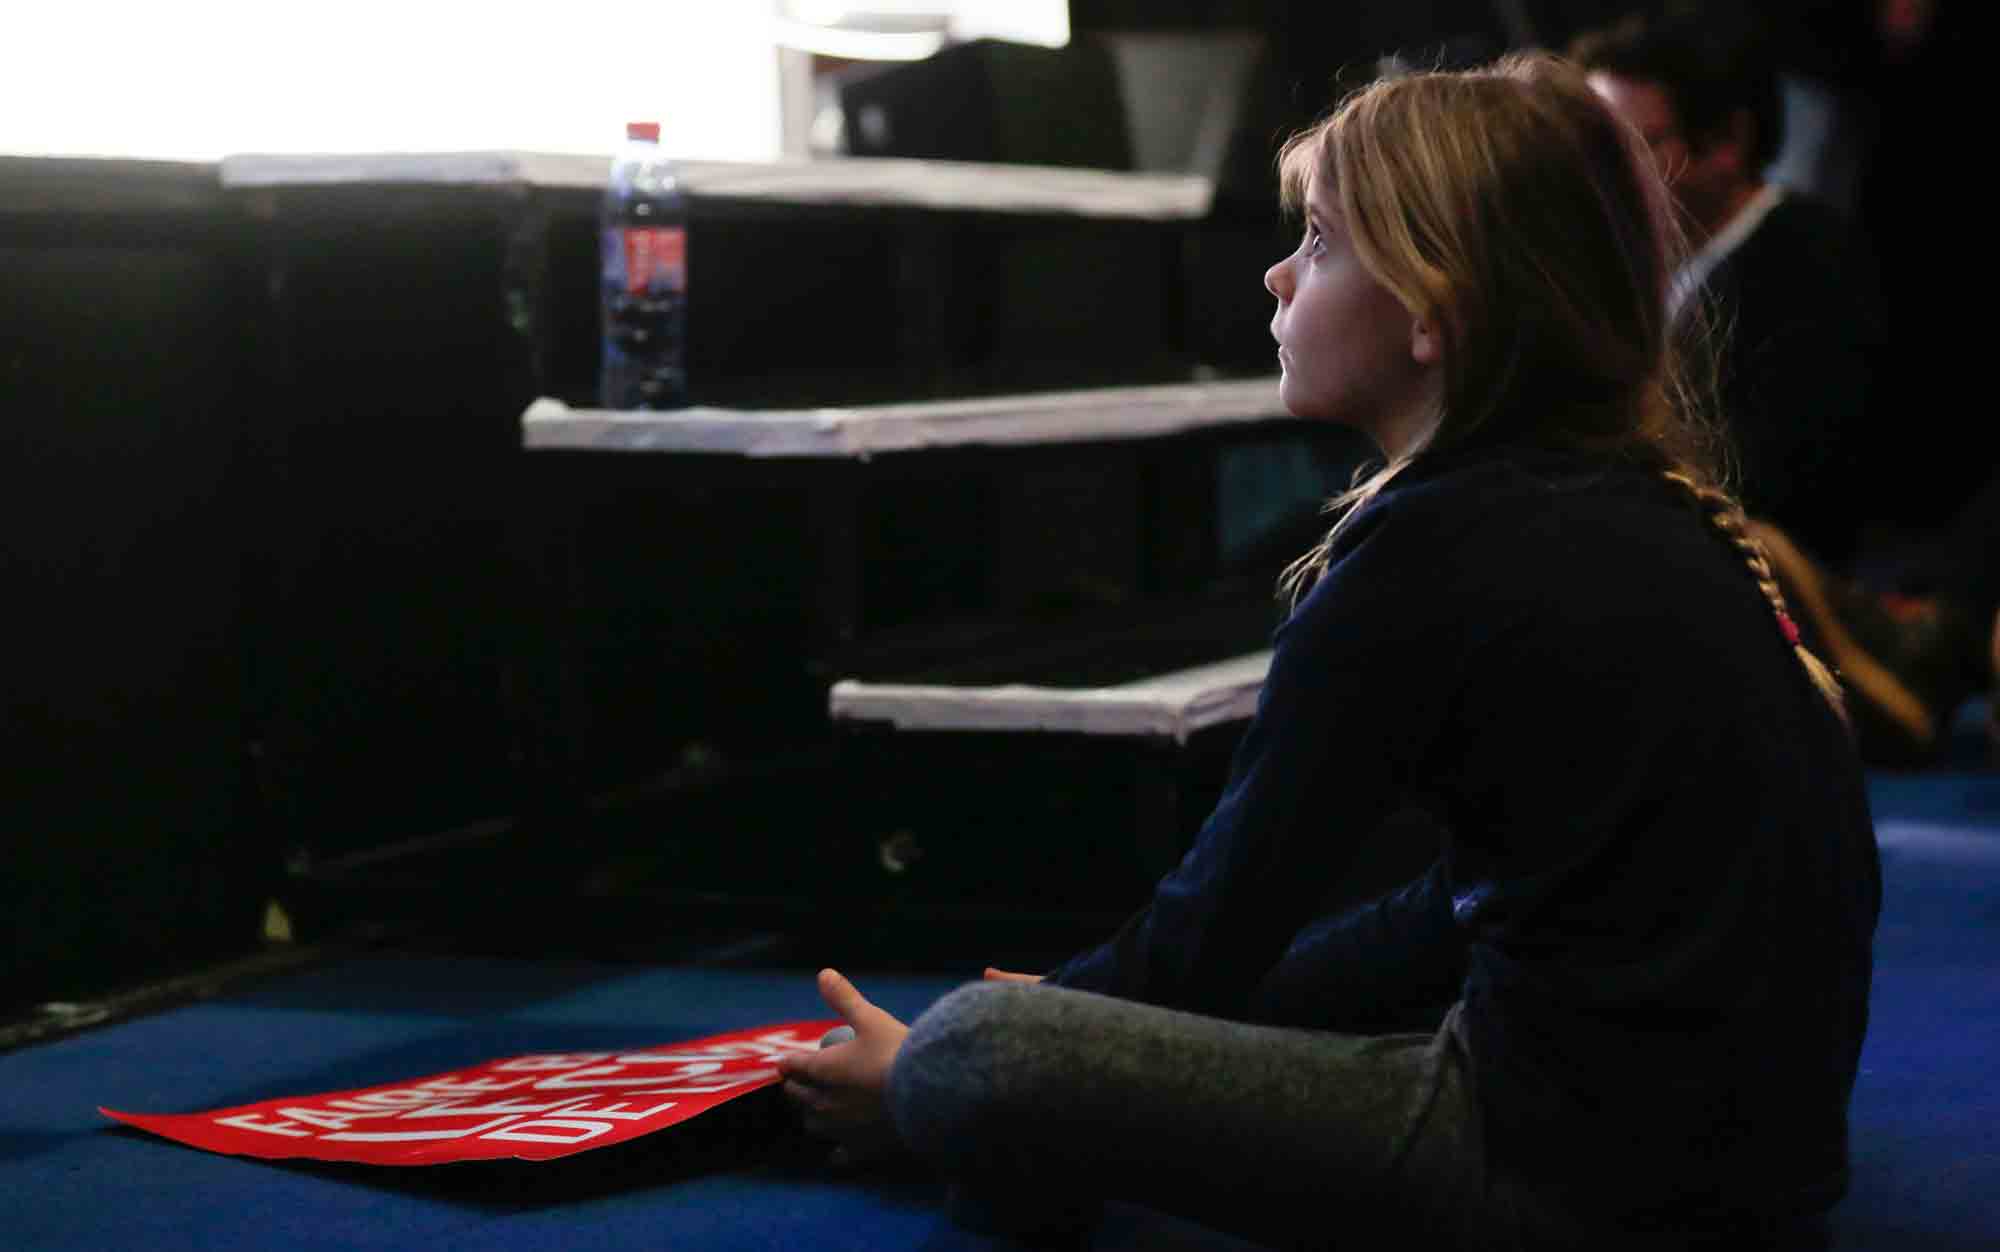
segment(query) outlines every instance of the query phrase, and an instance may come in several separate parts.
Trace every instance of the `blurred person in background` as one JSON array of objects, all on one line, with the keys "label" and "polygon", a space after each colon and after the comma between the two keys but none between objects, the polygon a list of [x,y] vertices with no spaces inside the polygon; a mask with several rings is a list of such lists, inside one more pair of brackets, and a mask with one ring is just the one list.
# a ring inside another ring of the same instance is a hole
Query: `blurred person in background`
[{"label": "blurred person in background", "polygon": [[1867,447],[1879,438],[1874,410],[1886,335],[1878,280],[1868,251],[1836,210],[1764,176],[1784,139],[1776,50],[1767,26],[1735,9],[1680,7],[1665,16],[1634,15],[1576,37],[1568,51],[1600,95],[1638,131],[1676,196],[1693,250],[1677,278],[1675,300],[1701,306],[1712,320],[1719,406],[1737,450],[1742,500],[1751,515],[1775,524],[1824,561],[1841,568],[1853,560],[1868,507],[1861,474]]}]

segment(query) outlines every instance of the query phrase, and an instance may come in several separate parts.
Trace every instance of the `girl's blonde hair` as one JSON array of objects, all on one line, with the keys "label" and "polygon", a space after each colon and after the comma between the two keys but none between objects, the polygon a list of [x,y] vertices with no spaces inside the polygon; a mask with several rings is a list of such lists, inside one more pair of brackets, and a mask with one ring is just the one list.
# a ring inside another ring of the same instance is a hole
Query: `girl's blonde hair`
[{"label": "girl's blonde hair", "polygon": [[1675,300],[1674,277],[1685,250],[1669,195],[1637,133],[1600,101],[1576,68],[1552,56],[1527,53],[1469,72],[1423,72],[1382,79],[1350,95],[1327,119],[1288,140],[1278,158],[1284,202],[1296,211],[1313,187],[1338,206],[1359,260],[1373,277],[1443,338],[1441,401],[1428,435],[1328,503],[1340,515],[1320,544],[1286,569],[1280,587],[1295,600],[1319,577],[1345,525],[1408,465],[1490,430],[1631,463],[1675,486],[1744,561],[1814,683],[1845,718],[1839,681],[1801,643],[1774,575],[1726,481],[1727,443],[1711,420],[1714,390],[1709,317],[1699,299]]}]

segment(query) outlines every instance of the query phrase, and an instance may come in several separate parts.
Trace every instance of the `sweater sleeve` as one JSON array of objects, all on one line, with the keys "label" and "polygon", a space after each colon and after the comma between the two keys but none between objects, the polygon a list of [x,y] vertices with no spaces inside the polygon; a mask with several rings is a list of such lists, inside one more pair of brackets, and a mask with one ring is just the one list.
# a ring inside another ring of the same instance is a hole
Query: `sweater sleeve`
[{"label": "sweater sleeve", "polygon": [[[1193,1011],[1249,1017],[1261,978],[1279,964],[1356,857],[1360,841],[1403,803],[1435,742],[1464,646],[1453,604],[1463,596],[1447,569],[1449,516],[1399,500],[1392,488],[1353,521],[1336,558],[1277,634],[1270,671],[1221,797],[1180,864],[1158,883],[1148,904],[1106,943],[1071,959],[1048,976],[1053,983]],[[1433,909],[1426,904],[1397,914],[1420,922],[1386,928],[1391,939],[1430,942]],[[1401,964],[1408,954],[1347,942],[1340,949],[1356,959]]]},{"label": "sweater sleeve", "polygon": [[1374,898],[1308,923],[1257,985],[1249,1005],[1248,1019],[1266,1024],[1357,1033],[1377,1033],[1434,1026],[1461,991],[1468,968],[1468,936],[1456,918],[1444,860],[1438,860],[1422,876]]}]

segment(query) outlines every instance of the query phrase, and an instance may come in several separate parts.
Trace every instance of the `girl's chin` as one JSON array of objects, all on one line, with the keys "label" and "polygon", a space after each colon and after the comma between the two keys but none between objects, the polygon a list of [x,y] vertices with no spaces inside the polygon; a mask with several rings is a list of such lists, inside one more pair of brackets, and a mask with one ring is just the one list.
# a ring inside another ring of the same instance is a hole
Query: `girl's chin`
[{"label": "girl's chin", "polygon": [[1277,384],[1277,393],[1279,401],[1290,414],[1296,417],[1305,416],[1299,412],[1299,402],[1298,389],[1290,371],[1282,368]]},{"label": "girl's chin", "polygon": [[1289,370],[1281,374],[1278,385],[1278,397],[1282,405],[1291,416],[1302,419],[1312,420],[1326,416],[1303,389]]}]

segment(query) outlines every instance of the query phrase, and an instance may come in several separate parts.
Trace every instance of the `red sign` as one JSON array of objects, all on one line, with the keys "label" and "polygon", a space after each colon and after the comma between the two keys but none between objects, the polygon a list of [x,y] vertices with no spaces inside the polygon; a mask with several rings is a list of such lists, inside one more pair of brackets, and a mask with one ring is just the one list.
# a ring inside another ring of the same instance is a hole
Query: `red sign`
[{"label": "red sign", "polygon": [[267,1158],[300,1158],[387,1165],[418,1165],[505,1158],[546,1160],[637,1138],[779,1081],[773,1063],[780,1055],[817,1049],[819,1038],[839,1022],[830,1019],[761,1027],[638,1051],[558,1053],[517,1056],[415,1080],[314,1096],[287,1097],[197,1114],[151,1116],[100,1109],[108,1117],[205,1150]]}]

